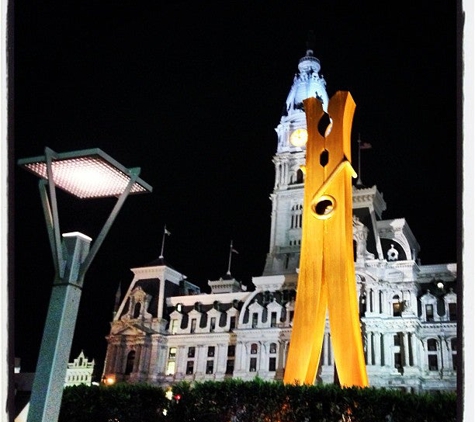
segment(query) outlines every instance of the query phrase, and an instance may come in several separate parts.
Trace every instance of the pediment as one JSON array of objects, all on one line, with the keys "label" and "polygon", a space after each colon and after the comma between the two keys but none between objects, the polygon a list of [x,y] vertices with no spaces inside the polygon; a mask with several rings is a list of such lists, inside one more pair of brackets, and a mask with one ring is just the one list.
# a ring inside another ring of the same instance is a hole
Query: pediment
[{"label": "pediment", "polygon": [[114,327],[112,329],[112,334],[116,335],[133,336],[149,334],[156,334],[158,332],[144,325],[141,321],[137,320],[131,320],[127,322],[122,322],[122,326]]}]

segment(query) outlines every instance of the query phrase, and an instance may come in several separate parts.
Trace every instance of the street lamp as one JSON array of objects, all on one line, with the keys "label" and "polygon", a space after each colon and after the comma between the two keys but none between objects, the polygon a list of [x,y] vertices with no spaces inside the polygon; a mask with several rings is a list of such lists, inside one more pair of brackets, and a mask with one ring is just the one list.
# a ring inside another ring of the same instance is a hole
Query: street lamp
[{"label": "street lamp", "polygon": [[[54,422],[58,420],[66,373],[82,288],[85,274],[128,195],[151,192],[152,187],[139,178],[140,168],[126,168],[98,148],[64,153],[57,153],[46,147],[44,156],[22,159],[18,160],[18,165],[40,177],[39,187],[55,269],[55,277],[38,360],[28,413],[28,422]],[[63,234],[61,239],[56,193],[57,187],[81,199],[95,198],[117,197],[117,201],[95,242],[91,244],[92,239],[78,232]]]}]

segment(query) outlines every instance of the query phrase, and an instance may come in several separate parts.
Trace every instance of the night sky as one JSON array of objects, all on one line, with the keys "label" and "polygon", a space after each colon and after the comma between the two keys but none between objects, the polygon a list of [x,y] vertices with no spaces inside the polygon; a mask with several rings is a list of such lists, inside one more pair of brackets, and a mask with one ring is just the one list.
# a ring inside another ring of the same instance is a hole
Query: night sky
[{"label": "night sky", "polygon": [[[14,15],[13,134],[10,145],[15,159],[42,155],[46,146],[60,152],[99,147],[126,167],[142,167],[141,177],[155,189],[152,194],[129,197],[86,276],[72,351],[74,358],[82,348],[101,370],[117,287],[127,288],[133,275],[130,269],[151,262],[159,256],[164,224],[172,234],[165,244],[165,260],[208,293],[207,282],[226,274],[230,239],[240,254],[233,257],[232,274],[250,286],[251,276],[261,276],[269,246],[271,204],[269,197],[275,180],[272,159],[278,143],[275,131],[300,58],[305,55],[308,30],[315,31],[314,54],[320,61],[330,97],[337,89],[350,91],[357,105],[353,127],[353,164],[357,169],[357,136],[374,147],[362,152],[361,177],[366,187],[377,185],[389,207],[382,218],[406,218],[421,247],[421,264],[454,263],[457,257],[457,49],[456,2],[402,1],[379,8],[367,8],[353,2],[274,2],[270,1],[208,2],[103,2],[86,0],[55,2],[16,2]],[[34,371],[54,274],[52,261],[38,189],[38,178],[15,167],[11,179],[14,190],[15,355],[22,358],[22,371]],[[61,232],[80,231],[95,239],[115,200],[77,201],[66,195],[59,195]]]}]

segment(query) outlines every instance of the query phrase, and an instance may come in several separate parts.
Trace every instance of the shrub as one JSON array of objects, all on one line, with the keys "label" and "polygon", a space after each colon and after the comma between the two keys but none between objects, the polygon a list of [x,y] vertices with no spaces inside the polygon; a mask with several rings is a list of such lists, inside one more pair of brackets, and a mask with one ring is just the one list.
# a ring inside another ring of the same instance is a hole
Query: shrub
[{"label": "shrub", "polygon": [[64,392],[59,422],[210,422],[395,422],[456,422],[456,395],[452,393],[424,394],[414,394],[390,390],[370,388],[343,388],[333,385],[302,386],[298,385],[286,385],[276,382],[265,382],[257,378],[253,381],[229,380],[221,382],[179,383],[174,386],[172,400],[167,399],[163,389],[149,385],[135,384],[119,384],[112,386],[87,386],[67,387]]}]

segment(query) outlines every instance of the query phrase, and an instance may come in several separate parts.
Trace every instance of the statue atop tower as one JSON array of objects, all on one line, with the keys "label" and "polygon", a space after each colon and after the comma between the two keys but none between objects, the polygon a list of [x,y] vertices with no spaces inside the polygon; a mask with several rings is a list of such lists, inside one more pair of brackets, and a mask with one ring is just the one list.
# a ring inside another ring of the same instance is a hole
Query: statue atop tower
[{"label": "statue atop tower", "polygon": [[299,71],[294,78],[293,84],[286,100],[286,105],[284,115],[290,116],[296,113],[303,113],[303,100],[310,97],[316,97],[322,102],[323,110],[327,112],[329,98],[326,89],[326,83],[324,78],[319,73],[321,68],[319,60],[314,56],[313,47],[314,41],[310,35],[307,44],[307,48],[305,56],[300,59],[298,66]]}]

